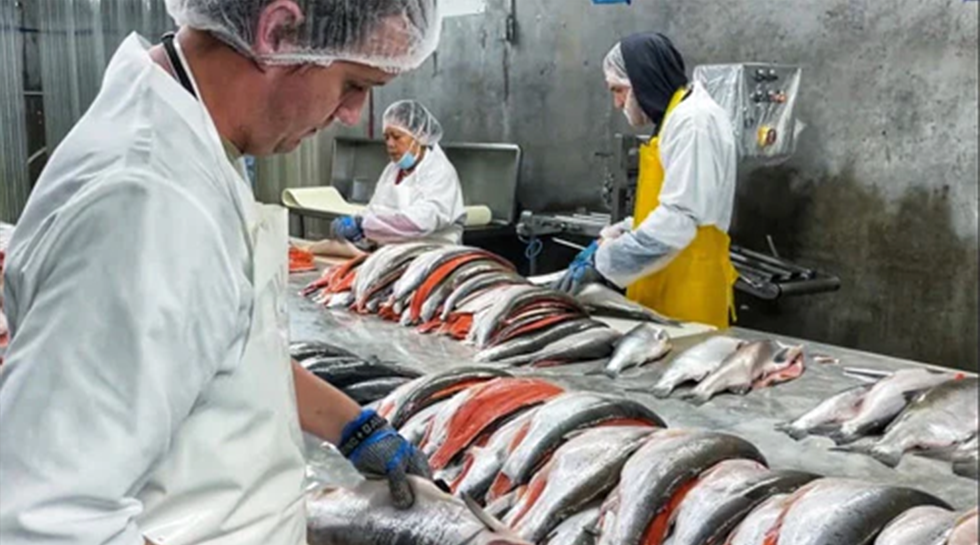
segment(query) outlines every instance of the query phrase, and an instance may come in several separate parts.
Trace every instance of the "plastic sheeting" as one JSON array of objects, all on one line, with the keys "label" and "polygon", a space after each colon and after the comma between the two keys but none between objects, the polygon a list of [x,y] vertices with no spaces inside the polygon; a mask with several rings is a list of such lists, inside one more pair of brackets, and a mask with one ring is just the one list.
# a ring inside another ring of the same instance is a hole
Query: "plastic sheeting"
[{"label": "plastic sheeting", "polygon": [[17,23],[20,19],[17,3],[10,1],[0,1],[0,75],[0,139],[0,220],[14,222],[26,202],[30,187],[27,162],[28,160],[22,62],[23,56],[23,35]]}]

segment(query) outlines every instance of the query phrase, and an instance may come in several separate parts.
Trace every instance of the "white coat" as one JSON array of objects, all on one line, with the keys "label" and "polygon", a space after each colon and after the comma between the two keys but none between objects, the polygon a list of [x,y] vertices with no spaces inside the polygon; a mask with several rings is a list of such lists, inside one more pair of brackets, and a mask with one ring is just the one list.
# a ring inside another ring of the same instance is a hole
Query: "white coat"
[{"label": "white coat", "polygon": [[425,156],[415,169],[399,182],[400,168],[391,162],[381,175],[367,209],[362,218],[362,228],[368,238],[385,244],[424,239],[460,245],[466,217],[460,182],[456,171],[439,145],[434,145],[426,152]]},{"label": "white coat", "polygon": [[14,233],[7,264],[6,304],[13,338],[0,372],[0,490],[0,544],[142,545],[145,537],[161,545],[301,544],[305,542],[304,461],[288,352],[287,323],[282,295],[286,285],[286,212],[256,205],[247,186],[224,153],[217,132],[204,107],[149,58],[146,42],[134,34],[126,39],[112,59],[96,101],[51,158]]},{"label": "white coat", "polygon": [[716,103],[700,83],[694,83],[691,94],[677,106],[666,119],[659,138],[661,160],[664,170],[663,186],[659,198],[660,204],[636,229],[632,229],[633,218],[629,218],[608,232],[617,236],[601,244],[596,253],[596,268],[604,276],[622,287],[667,266],[674,257],[694,240],[698,227],[713,226],[727,233],[731,223],[737,173],[737,150],[733,129],[727,113]]}]

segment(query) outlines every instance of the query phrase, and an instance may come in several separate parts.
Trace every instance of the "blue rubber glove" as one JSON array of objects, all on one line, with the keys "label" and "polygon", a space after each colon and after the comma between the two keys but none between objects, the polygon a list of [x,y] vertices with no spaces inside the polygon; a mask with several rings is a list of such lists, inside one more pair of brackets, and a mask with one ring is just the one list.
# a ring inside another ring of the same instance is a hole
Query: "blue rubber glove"
[{"label": "blue rubber glove", "polygon": [[410,508],[414,503],[414,494],[408,479],[409,474],[431,479],[431,470],[424,455],[409,442],[397,433],[395,429],[372,409],[365,409],[359,417],[345,426],[339,446],[340,452],[362,473],[370,475],[383,475],[388,479],[394,507],[401,509]]},{"label": "blue rubber glove", "polygon": [[364,233],[361,226],[361,218],[354,216],[345,216],[333,220],[331,224],[331,238],[338,240],[345,240],[356,243],[364,239]]},{"label": "blue rubber glove", "polygon": [[599,244],[596,240],[578,254],[569,266],[566,272],[551,288],[571,294],[577,293],[584,285],[595,282],[608,283],[606,279],[599,273],[595,266],[595,254],[598,249]]}]

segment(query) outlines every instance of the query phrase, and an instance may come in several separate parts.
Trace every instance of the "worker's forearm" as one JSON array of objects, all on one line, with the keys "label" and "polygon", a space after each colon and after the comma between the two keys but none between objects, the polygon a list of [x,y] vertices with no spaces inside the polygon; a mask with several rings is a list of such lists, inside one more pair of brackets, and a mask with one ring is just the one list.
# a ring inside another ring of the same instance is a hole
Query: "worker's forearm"
[{"label": "worker's forearm", "polygon": [[292,363],[300,424],[304,431],[334,444],[339,443],[344,425],[357,418],[361,411],[360,406],[342,392],[314,375],[295,362]]}]

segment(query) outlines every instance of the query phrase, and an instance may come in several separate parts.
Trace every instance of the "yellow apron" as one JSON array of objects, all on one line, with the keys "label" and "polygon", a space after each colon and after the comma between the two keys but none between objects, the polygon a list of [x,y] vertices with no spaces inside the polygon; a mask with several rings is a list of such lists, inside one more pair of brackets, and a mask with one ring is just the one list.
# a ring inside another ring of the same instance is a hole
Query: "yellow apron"
[{"label": "yellow apron", "polygon": [[[627,295],[630,299],[678,320],[702,323],[721,328],[729,327],[729,316],[734,320],[734,298],[733,287],[738,274],[731,263],[729,253],[730,239],[726,233],[713,226],[698,227],[697,235],[690,245],[677,255],[666,268],[637,281],[628,288]],[[660,158],[659,135],[640,148],[639,172],[634,213],[634,229],[638,227],[659,204],[659,197],[664,181],[664,171]],[[686,89],[681,89],[673,96],[661,125],[661,132],[669,116],[685,95]]]}]

